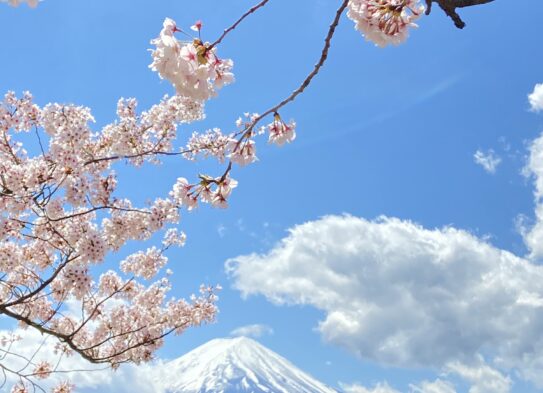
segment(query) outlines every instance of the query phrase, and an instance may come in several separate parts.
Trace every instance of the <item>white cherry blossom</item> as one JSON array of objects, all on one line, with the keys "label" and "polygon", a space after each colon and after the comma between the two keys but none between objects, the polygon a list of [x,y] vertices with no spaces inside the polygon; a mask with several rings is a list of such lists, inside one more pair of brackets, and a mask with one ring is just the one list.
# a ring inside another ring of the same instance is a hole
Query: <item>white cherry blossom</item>
[{"label": "white cherry blossom", "polygon": [[347,16],[355,22],[355,28],[361,32],[367,40],[374,42],[377,46],[384,47],[390,44],[397,45],[406,40],[408,36],[408,28],[418,26],[413,22],[420,17],[424,11],[424,6],[420,5],[419,0],[349,0]]}]

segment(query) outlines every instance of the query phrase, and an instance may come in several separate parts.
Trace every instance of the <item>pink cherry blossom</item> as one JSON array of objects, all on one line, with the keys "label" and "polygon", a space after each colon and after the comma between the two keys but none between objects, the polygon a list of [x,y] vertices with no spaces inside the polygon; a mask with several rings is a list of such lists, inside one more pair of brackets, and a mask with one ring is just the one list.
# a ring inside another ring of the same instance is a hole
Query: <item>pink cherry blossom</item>
[{"label": "pink cherry blossom", "polygon": [[75,386],[68,381],[65,381],[56,386],[52,389],[52,393],[72,393]]},{"label": "pink cherry blossom", "polygon": [[231,140],[229,143],[228,148],[231,151],[230,156],[231,161],[238,164],[242,166],[255,162],[257,160],[255,142],[252,140],[248,140],[239,142],[235,140]]},{"label": "pink cherry blossom", "polygon": [[164,236],[164,241],[163,239],[162,243],[165,247],[169,247],[173,245],[180,247],[184,246],[186,241],[186,235],[184,232],[180,232],[175,228],[171,228],[166,231],[166,232]]},{"label": "pink cherry blossom", "polygon": [[191,30],[196,31],[201,31],[203,24],[201,20],[197,20],[194,25],[191,26]]},{"label": "pink cherry blossom", "polygon": [[293,120],[288,124],[284,122],[278,114],[274,114],[274,121],[268,125],[269,135],[269,143],[274,143],[280,146],[284,145],[286,143],[291,143],[295,139],[296,135],[295,130],[296,124]]},{"label": "pink cherry blossom", "polygon": [[17,383],[17,384],[13,386],[10,392],[11,393],[29,393],[29,389],[28,388],[25,384],[21,383]]},{"label": "pink cherry blossom", "polygon": [[162,267],[166,265],[168,259],[164,256],[160,250],[155,247],[151,247],[144,253],[140,251],[129,256],[120,264],[121,270],[126,273],[132,273],[136,276],[142,277],[148,280],[154,277]]},{"label": "pink cherry blossom", "polygon": [[[121,160],[137,167],[147,162],[158,163],[161,154],[172,153],[177,127],[203,117],[203,106],[189,97],[166,97],[147,111],[138,114],[136,99],[120,99],[117,108],[118,119],[96,132],[91,127],[94,120],[88,108],[72,105],[49,104],[42,108],[35,105],[29,92],[19,98],[9,91],[0,104],[0,165],[2,172],[0,183],[0,268],[4,273],[3,282],[12,284],[0,286],[0,307],[26,326],[39,326],[40,332],[60,338],[70,346],[59,343],[58,356],[76,352],[85,357],[115,367],[120,363],[148,361],[162,344],[164,335],[171,331],[181,332],[190,327],[213,321],[216,312],[214,288],[189,301],[167,299],[170,283],[158,276],[168,262],[165,252],[171,246],[184,244],[186,236],[174,227],[180,221],[179,208],[194,208],[206,183],[211,191],[210,204],[217,195],[229,197],[232,182],[228,176],[212,177],[193,186],[185,178],[179,178],[168,198],[158,198],[139,208],[130,201],[116,196],[118,179],[111,166]],[[132,254],[119,263],[124,277],[110,270],[94,280],[93,266],[104,262],[106,256],[122,248],[129,240],[149,240],[155,233],[164,231],[163,249],[152,247]],[[41,134],[43,151],[31,157],[16,136],[31,130]],[[49,362],[37,362],[26,375],[27,380],[47,378],[54,370]],[[76,315],[67,313],[65,303],[68,299],[81,305],[81,312]],[[54,392],[69,392],[72,388],[68,382],[55,387]],[[0,345],[15,343],[15,337],[1,337]],[[20,382],[11,391],[26,392],[28,387]],[[174,309],[178,314],[169,315]]]},{"label": "pink cherry blossom", "polygon": [[[156,47],[152,52],[153,61],[149,67],[158,73],[160,77],[167,80],[173,84],[178,95],[202,101],[206,100],[217,95],[217,90],[228,84],[232,83],[234,79],[232,72],[233,62],[229,59],[222,59],[217,56],[215,48],[197,38],[188,43],[183,43],[174,38],[174,33],[178,30],[174,21],[168,18],[164,22],[163,28],[158,37],[150,42]],[[200,32],[202,24],[199,20],[192,28]]]},{"label": "pink cherry blossom", "polygon": [[407,39],[409,27],[417,27],[414,21],[420,17],[424,10],[424,6],[420,5],[418,0],[349,0],[347,16],[355,22],[355,28],[361,32],[367,40],[374,42],[378,46],[383,47],[389,44],[398,45]]},{"label": "pink cherry blossom", "polygon": [[40,361],[35,367],[33,371],[33,373],[37,378],[41,379],[45,379],[49,377],[52,371],[52,366],[49,362],[45,361]]}]

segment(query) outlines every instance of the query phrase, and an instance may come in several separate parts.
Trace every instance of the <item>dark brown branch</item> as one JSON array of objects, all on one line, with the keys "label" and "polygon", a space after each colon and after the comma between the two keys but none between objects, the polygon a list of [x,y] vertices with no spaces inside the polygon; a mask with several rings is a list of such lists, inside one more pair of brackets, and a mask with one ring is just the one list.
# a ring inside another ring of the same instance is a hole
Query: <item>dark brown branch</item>
[{"label": "dark brown branch", "polygon": [[45,289],[48,285],[52,283],[60,273],[66,265],[79,257],[78,255],[72,258],[68,254],[66,261],[62,263],[55,269],[53,273],[48,279],[43,281],[37,288],[11,302],[0,304],[0,314],[7,313],[8,308],[16,305],[23,304],[27,300],[38,294]]},{"label": "dark brown branch", "polygon": [[134,212],[144,214],[150,214],[150,212],[142,210],[137,209],[127,208],[118,207],[110,205],[103,206],[99,206],[83,211],[64,216],[57,218],[53,218],[47,217],[48,223],[53,222],[57,222],[66,220],[85,215],[92,213],[96,211],[107,209],[110,210],[128,212]]},{"label": "dark brown branch", "polygon": [[437,3],[443,10],[453,21],[456,27],[460,29],[464,28],[465,24],[456,11],[456,8],[461,8],[478,5],[489,3],[495,0],[426,0],[427,7],[426,11],[426,15],[430,14],[433,2]]},{"label": "dark brown branch", "polygon": [[62,342],[66,343],[69,347],[83,357],[83,358],[92,363],[95,363],[94,358],[82,351],[76,345],[70,338],[68,335],[60,333],[42,326],[28,318],[10,310],[6,308],[2,307],[2,313],[14,319],[32,327],[44,334],[50,335],[58,338]]},{"label": "dark brown branch", "polygon": [[96,158],[94,158],[88,161],[83,164],[84,166],[105,161],[109,161],[125,159],[142,158],[140,157],[159,155],[170,156],[174,156],[181,155],[192,152],[191,148],[183,151],[174,152],[151,150],[139,153],[128,155],[118,155]]}]

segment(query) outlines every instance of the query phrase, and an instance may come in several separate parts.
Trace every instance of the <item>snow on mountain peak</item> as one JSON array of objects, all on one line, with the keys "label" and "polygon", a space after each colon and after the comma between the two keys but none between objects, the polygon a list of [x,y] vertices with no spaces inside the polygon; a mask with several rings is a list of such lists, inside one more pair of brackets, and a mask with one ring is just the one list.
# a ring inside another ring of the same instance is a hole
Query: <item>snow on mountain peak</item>
[{"label": "snow on mountain peak", "polygon": [[179,358],[164,364],[163,371],[160,376],[161,384],[165,386],[165,391],[169,393],[304,393],[338,393],[302,371],[287,360],[254,340],[246,337],[235,338],[215,339],[208,342]]}]

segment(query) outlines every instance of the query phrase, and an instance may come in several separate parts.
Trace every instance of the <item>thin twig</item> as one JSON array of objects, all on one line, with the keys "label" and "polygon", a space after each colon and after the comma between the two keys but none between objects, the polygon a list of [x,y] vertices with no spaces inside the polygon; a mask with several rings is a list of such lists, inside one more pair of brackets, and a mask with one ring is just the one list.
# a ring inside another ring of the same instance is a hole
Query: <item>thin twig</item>
[{"label": "thin twig", "polygon": [[[327,59],[332,39],[340,20],[341,16],[345,10],[350,0],[343,0],[342,4],[337,10],[324,41],[324,45],[319,59],[310,73],[306,77],[297,89],[293,91],[290,95],[274,106],[252,120],[244,130],[234,149],[236,151],[244,139],[250,138],[253,134],[253,129],[262,119],[268,115],[276,112],[290,102],[294,101],[296,97],[305,91],[315,77],[320,71]],[[230,160],[227,168],[221,178],[222,182],[232,169],[232,161]]]},{"label": "thin twig", "polygon": [[214,42],[210,45],[208,49],[211,49],[222,42],[226,35],[236,28],[244,19],[266,4],[269,0],[264,0],[262,1],[251,8],[245,13],[232,25],[228,28],[224,30],[220,37]]},{"label": "thin twig", "polygon": [[321,56],[311,72],[307,76],[298,88],[294,91],[285,99],[275,106],[269,109],[259,116],[252,122],[256,125],[262,118],[277,111],[288,103],[295,100],[297,96],[303,92],[309,85],[315,76],[317,75],[327,59],[332,39],[342,14],[346,8],[350,0],[344,0],[336,12],[335,18],[334,19],[330,26],[326,37],[324,46],[321,52]]}]

